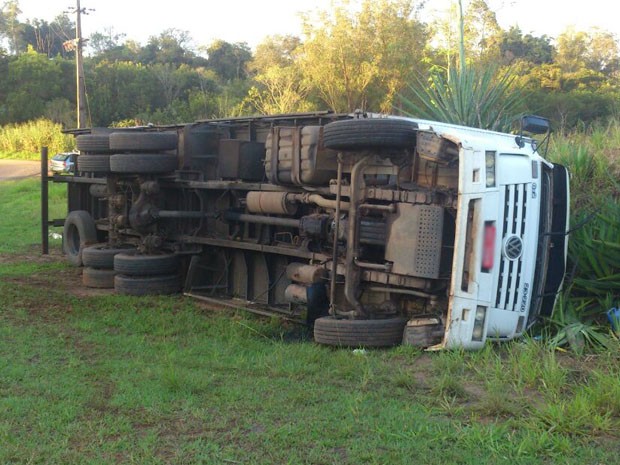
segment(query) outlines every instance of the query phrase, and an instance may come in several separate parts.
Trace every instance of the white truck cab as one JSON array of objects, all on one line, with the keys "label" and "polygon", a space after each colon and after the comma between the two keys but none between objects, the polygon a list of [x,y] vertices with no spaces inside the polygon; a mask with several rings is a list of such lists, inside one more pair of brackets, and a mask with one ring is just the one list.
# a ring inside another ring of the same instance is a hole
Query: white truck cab
[{"label": "white truck cab", "polygon": [[459,153],[458,201],[454,253],[444,340],[434,348],[452,347],[480,348],[486,339],[509,340],[522,335],[541,313],[549,316],[565,272],[569,207],[568,173],[564,167],[549,163],[537,153],[537,141],[518,136],[436,123],[419,121],[418,127],[457,144]]}]

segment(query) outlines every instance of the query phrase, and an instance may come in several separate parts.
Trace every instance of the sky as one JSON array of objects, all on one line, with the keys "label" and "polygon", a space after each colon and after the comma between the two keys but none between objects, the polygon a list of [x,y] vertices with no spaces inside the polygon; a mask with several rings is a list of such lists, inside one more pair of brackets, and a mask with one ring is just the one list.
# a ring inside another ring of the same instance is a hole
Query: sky
[{"label": "sky", "polygon": [[[124,33],[126,38],[145,44],[150,36],[159,35],[163,30],[173,28],[189,32],[196,46],[209,45],[214,39],[221,39],[231,43],[246,42],[252,49],[268,35],[289,34],[301,36],[301,21],[299,13],[330,9],[333,0],[169,0],[165,2],[161,0],[80,0],[82,8],[95,10],[82,17],[83,36],[87,37],[94,32],[102,32],[112,26],[114,33]],[[556,37],[568,27],[573,26],[578,30],[588,30],[594,27],[614,33],[620,39],[620,21],[615,13],[609,11],[614,0],[488,0],[489,7],[496,12],[499,24],[505,29],[517,24],[524,33]],[[22,21],[36,18],[51,21],[59,14],[76,6],[76,0],[19,0]],[[451,0],[427,0],[428,17],[442,14]],[[362,0],[351,0],[358,4]]]}]

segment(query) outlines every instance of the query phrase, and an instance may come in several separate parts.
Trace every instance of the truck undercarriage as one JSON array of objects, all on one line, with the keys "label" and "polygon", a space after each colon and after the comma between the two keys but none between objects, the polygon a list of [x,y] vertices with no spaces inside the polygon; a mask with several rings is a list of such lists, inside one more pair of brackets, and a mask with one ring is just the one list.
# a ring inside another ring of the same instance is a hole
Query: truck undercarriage
[{"label": "truck undercarriage", "polygon": [[[180,292],[208,301],[260,312],[270,311],[314,325],[314,339],[322,344],[352,346],[390,346],[403,342],[424,347],[441,344],[446,334],[455,268],[455,241],[458,215],[473,215],[471,211],[459,211],[460,145],[407,119],[316,113],[308,114],[203,121],[179,126],[77,131],[77,171],[71,176],[54,176],[53,181],[68,183],[69,214],[64,223],[63,250],[72,264],[84,266],[83,283],[94,287],[114,287],[117,292],[137,295]],[[465,257],[473,256],[480,232],[470,226],[462,241]],[[476,272],[465,265],[458,279]]]}]

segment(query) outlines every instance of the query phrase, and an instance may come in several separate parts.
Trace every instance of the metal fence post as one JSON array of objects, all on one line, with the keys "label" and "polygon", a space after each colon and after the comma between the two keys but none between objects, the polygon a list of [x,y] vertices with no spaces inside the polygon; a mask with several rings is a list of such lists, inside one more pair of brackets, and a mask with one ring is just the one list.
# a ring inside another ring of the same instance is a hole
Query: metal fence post
[{"label": "metal fence post", "polygon": [[41,237],[42,255],[49,255],[49,226],[48,221],[49,217],[48,210],[48,147],[42,147],[41,152]]}]

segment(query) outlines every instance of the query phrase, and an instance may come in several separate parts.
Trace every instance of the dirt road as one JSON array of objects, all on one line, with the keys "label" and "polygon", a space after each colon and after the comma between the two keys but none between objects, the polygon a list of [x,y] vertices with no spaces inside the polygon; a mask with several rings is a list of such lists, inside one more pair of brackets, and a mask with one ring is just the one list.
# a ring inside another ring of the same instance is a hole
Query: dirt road
[{"label": "dirt road", "polygon": [[9,180],[21,179],[29,177],[40,176],[40,171],[41,163],[38,161],[12,160],[8,160],[0,159],[0,181]]}]

